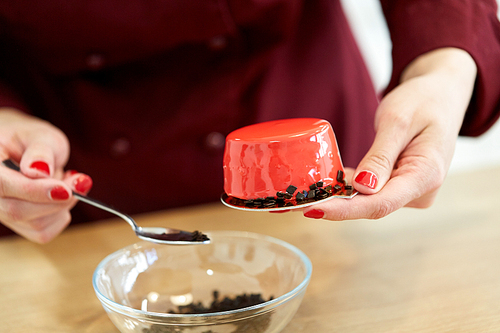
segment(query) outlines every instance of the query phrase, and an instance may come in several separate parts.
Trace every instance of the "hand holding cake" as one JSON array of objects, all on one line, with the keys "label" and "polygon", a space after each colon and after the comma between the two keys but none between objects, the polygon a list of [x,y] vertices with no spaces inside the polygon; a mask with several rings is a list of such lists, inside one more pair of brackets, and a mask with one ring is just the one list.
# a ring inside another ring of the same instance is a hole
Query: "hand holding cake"
[{"label": "hand holding cake", "polygon": [[[225,190],[227,196],[223,202],[234,207],[244,207],[251,209],[304,208],[304,216],[317,219],[344,220],[365,218],[374,219],[381,218],[404,206],[425,208],[431,205],[445,177],[451,161],[457,136],[472,93],[476,72],[475,63],[467,53],[456,49],[444,49],[427,54],[419,58],[407,68],[402,80],[402,84],[388,95],[379,106],[375,125],[377,135],[371,148],[356,169],[344,169],[332,128],[326,120],[306,118],[280,120],[248,126],[233,132],[227,138],[224,162]],[[351,200],[324,200],[334,198],[351,198],[357,191],[363,194]]]},{"label": "hand holding cake", "polygon": [[464,51],[449,48],[431,52],[420,57],[408,66],[402,78],[402,83],[382,100],[377,112],[375,127],[377,133],[373,145],[355,171],[353,184],[354,188],[364,195],[358,195],[355,200],[343,201],[331,201],[310,207],[304,210],[304,215],[313,218],[323,218],[331,220],[343,220],[364,218],[377,219],[385,216],[402,207],[426,208],[432,204],[447,173],[453,154],[456,141],[474,86],[476,67],[472,58]]}]

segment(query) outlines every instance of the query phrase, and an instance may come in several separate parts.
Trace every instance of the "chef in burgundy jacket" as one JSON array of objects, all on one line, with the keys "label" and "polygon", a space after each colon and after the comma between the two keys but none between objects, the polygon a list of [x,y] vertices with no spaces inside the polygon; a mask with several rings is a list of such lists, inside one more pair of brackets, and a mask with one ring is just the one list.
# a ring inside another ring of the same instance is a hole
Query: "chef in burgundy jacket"
[{"label": "chef in burgundy jacket", "polygon": [[[393,42],[393,75],[385,96],[380,103],[338,0],[208,0],[116,1],[48,0],[42,1],[0,0],[0,159],[11,158],[20,164],[22,174],[0,166],[0,221],[10,230],[39,243],[47,242],[68,226],[76,200],[70,190],[86,193],[92,188],[92,196],[131,214],[219,200],[222,190],[222,158],[225,136],[236,128],[256,122],[290,117],[314,117],[328,119],[334,127],[345,166],[352,167],[353,184],[363,195],[351,200],[332,200],[303,210],[306,217],[335,220],[382,217],[403,206],[429,207],[447,172],[457,135],[479,135],[488,129],[499,116],[500,86],[500,29],[494,0],[381,1]],[[73,221],[88,221],[110,216],[82,203],[73,210]]]}]

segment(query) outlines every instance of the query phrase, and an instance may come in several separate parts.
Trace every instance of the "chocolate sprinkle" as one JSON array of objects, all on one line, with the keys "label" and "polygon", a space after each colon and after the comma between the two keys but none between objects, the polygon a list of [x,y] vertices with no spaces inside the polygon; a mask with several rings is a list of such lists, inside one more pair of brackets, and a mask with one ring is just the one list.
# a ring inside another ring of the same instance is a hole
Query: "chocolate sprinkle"
[{"label": "chocolate sprinkle", "polygon": [[210,240],[208,236],[199,231],[190,232],[184,231],[180,231],[176,233],[163,233],[159,234],[144,232],[142,234],[143,236],[148,237],[159,240],[170,241],[189,241],[202,242]]},{"label": "chocolate sprinkle", "polygon": [[339,182],[343,182],[344,178],[344,172],[342,170],[338,170],[337,175],[336,181],[337,180]]},{"label": "chocolate sprinkle", "polygon": [[320,189],[317,195],[315,196],[321,199],[324,199],[328,197],[329,195],[329,193],[323,189]]},{"label": "chocolate sprinkle", "polygon": [[192,238],[191,240],[195,241],[199,241],[201,242],[209,240],[208,236],[199,231],[195,230],[197,231],[192,232]]},{"label": "chocolate sprinkle", "polygon": [[[256,305],[266,302],[261,294],[245,294],[238,295],[232,298],[227,296],[220,300],[219,291],[213,290],[213,300],[208,308],[200,302],[191,304],[184,306],[178,306],[176,310],[171,310],[167,313],[174,314],[201,314],[214,313],[239,309]],[[257,333],[264,332],[268,327],[270,323],[272,312],[267,313],[235,322],[235,330],[230,333]],[[182,332],[186,329],[190,332],[190,328],[179,325],[172,325],[166,326],[159,324],[152,324],[150,328],[141,329],[143,333],[173,333]],[[217,333],[210,329],[201,333]],[[274,298],[271,296],[267,302]]]},{"label": "chocolate sprinkle", "polygon": [[268,208],[276,206],[276,200],[272,199],[274,200],[266,200],[263,204],[263,206]]},{"label": "chocolate sprinkle", "polygon": [[277,191],[275,196],[270,196],[253,199],[241,199],[233,197],[228,197],[231,205],[250,208],[273,208],[290,207],[301,204],[322,200],[331,196],[351,196],[354,191],[352,185],[347,185],[347,184],[344,178],[345,174],[342,170],[338,170],[337,175],[337,183],[325,185],[324,181],[319,181],[309,185],[309,191],[304,190],[293,195],[297,191],[298,187],[292,184],[287,187],[285,191]]},{"label": "chocolate sprinkle", "polygon": [[[216,289],[213,292],[213,300],[209,307],[205,307],[201,302],[196,303],[192,303],[188,305],[182,306],[178,306],[177,311],[172,310],[167,313],[174,314],[192,314],[213,313],[234,310],[252,306],[266,302],[260,294],[245,294],[238,295],[233,298],[225,296],[221,301],[219,298],[219,293]],[[269,300],[269,301],[273,299],[272,295]]]},{"label": "chocolate sprinkle", "polygon": [[307,197],[303,194],[305,193],[299,192],[296,194],[296,199],[300,201],[305,199]]},{"label": "chocolate sprinkle", "polygon": [[297,189],[297,187],[293,185],[289,185],[286,190],[286,192],[293,195],[293,194]]}]

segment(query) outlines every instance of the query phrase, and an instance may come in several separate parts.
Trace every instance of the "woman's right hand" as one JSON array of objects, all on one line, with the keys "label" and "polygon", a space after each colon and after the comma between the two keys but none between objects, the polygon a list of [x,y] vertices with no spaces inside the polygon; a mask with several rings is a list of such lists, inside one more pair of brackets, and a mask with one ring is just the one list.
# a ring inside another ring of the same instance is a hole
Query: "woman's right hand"
[{"label": "woman's right hand", "polygon": [[4,166],[0,166],[0,222],[18,234],[32,241],[39,243],[46,243],[58,235],[71,221],[70,211],[78,200],[72,196],[72,190],[84,194],[88,193],[92,185],[92,179],[87,175],[70,171],[65,172],[64,168],[69,157],[70,146],[67,138],[64,133],[50,123],[11,108],[0,108],[0,161],[10,159],[18,163],[20,167],[20,172],[12,170]]}]

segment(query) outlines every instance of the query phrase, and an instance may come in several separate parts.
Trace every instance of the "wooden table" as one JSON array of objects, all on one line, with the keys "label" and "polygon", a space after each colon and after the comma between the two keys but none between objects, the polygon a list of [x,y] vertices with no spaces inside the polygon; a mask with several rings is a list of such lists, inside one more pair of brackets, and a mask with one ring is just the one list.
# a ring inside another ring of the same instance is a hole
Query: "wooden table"
[{"label": "wooden table", "polygon": [[[140,225],[165,225],[192,230],[245,230],[263,233],[282,239],[302,249],[313,262],[313,276],[301,306],[284,333],[309,332],[319,333],[342,332],[500,332],[500,167],[472,173],[455,174],[448,177],[434,206],[427,210],[403,209],[377,221],[362,220],[345,222],[331,222],[306,219],[299,213],[274,214],[236,211],[217,204],[137,216]],[[98,263],[108,254],[137,240],[126,223],[112,219],[89,224],[71,227],[50,244],[38,245],[16,237],[0,239],[0,332],[117,332],[97,300],[91,285],[92,274]]]}]

